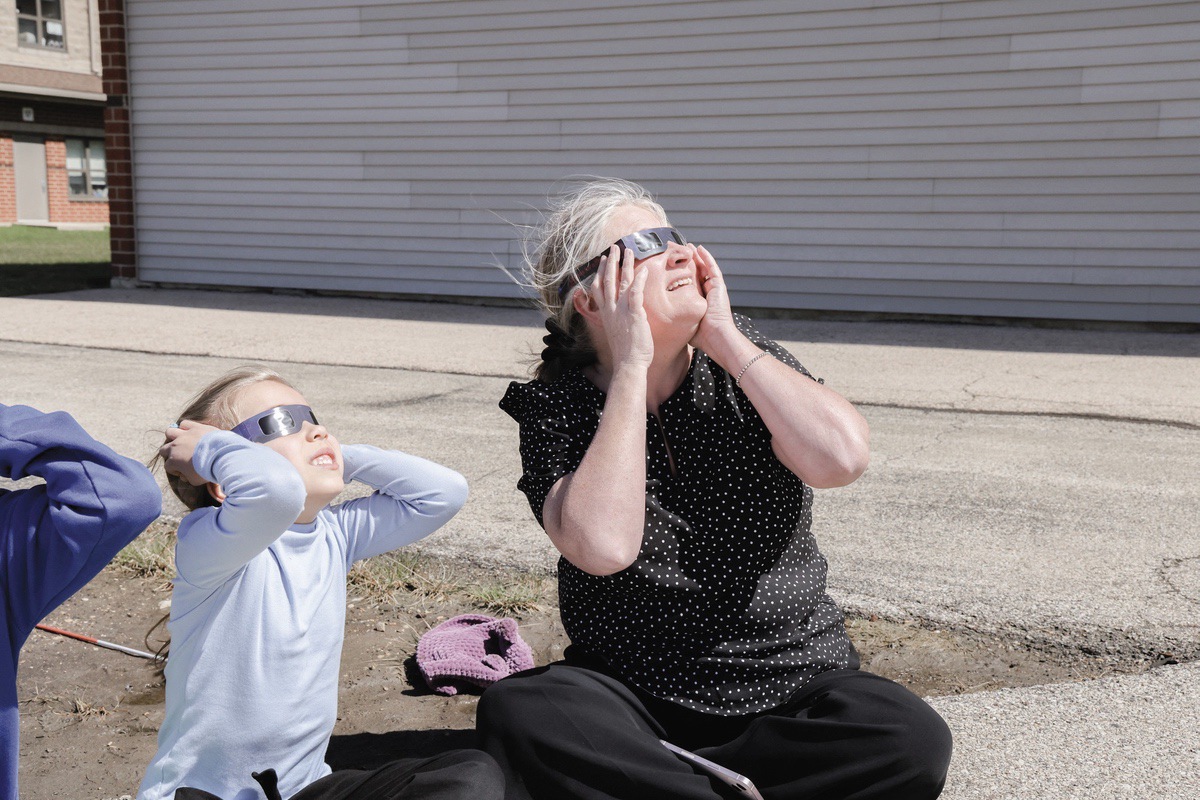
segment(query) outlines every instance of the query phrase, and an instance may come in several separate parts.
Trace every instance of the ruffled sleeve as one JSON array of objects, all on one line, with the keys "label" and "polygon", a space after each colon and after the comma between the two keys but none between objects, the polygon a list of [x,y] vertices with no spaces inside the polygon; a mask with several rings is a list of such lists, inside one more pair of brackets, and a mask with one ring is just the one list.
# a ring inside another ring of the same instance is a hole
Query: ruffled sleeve
[{"label": "ruffled sleeve", "polygon": [[550,490],[560,478],[575,471],[582,460],[595,434],[599,421],[599,406],[561,384],[570,383],[564,379],[552,385],[537,380],[526,383],[512,382],[498,406],[519,423],[522,474],[516,488],[524,493],[538,522],[543,525],[543,506]]}]

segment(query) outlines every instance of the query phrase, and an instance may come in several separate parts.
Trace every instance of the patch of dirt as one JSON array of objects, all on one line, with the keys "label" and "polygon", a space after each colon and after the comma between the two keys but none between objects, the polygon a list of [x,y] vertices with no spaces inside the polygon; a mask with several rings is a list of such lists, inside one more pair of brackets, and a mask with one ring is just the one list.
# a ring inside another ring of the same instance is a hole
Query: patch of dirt
[{"label": "patch of dirt", "polygon": [[[35,630],[22,651],[18,676],[20,727],[20,779],[23,799],[114,798],[134,793],[155,750],[157,732],[165,714],[163,681],[151,662]],[[419,755],[472,745],[477,695],[440,696],[423,687],[411,661],[419,636],[435,624],[460,613],[502,614],[478,607],[461,579],[461,568],[444,568],[435,590],[421,589],[385,601],[351,587],[341,671],[340,715],[327,757],[333,767],[365,767],[408,755]],[[1113,660],[1071,652],[1045,652],[985,637],[874,619],[851,619],[847,625],[866,669],[901,682],[922,697],[1081,679],[1147,668],[1149,664],[1114,665]],[[145,644],[142,639],[163,614],[171,593],[161,578],[136,578],[112,566],[46,620],[47,624],[143,650],[155,650],[158,643]],[[515,615],[539,665],[558,659],[568,642],[558,617],[552,580],[546,579],[538,607]],[[485,575],[492,587],[512,582],[530,585],[529,576]]]}]

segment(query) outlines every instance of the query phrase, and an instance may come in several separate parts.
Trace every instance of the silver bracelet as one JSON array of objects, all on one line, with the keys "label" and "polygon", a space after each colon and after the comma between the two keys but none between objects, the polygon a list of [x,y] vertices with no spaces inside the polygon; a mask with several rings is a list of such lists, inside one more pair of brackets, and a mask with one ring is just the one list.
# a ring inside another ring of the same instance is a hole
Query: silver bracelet
[{"label": "silver bracelet", "polygon": [[740,388],[740,381],[750,367],[759,360],[764,357],[770,355],[770,352],[764,350],[749,360],[742,369],[735,380],[735,384]]}]

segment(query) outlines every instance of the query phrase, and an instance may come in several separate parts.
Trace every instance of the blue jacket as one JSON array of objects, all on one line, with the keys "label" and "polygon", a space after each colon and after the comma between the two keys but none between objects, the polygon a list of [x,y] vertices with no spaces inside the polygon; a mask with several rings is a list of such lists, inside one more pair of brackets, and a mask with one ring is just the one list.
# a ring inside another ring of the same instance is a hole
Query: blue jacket
[{"label": "blue jacket", "polygon": [[0,405],[0,477],[16,480],[34,475],[46,483],[18,491],[0,490],[0,605],[4,624],[0,628],[0,800],[17,799],[18,727],[16,672],[19,650],[37,622],[93,578],[124,546],[134,539],[161,511],[161,492],[146,467],[120,455],[92,439],[66,412],[45,414],[29,407]]}]

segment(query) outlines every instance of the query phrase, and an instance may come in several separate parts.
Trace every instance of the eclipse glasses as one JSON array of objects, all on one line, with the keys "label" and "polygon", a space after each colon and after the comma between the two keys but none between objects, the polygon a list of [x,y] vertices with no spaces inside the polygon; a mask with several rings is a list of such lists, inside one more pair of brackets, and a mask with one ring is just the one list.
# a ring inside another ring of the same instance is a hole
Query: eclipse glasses
[{"label": "eclipse glasses", "polygon": [[304,405],[283,405],[266,410],[241,422],[232,428],[232,432],[255,443],[263,443],[301,431],[305,420],[315,425],[319,424],[311,408]]},{"label": "eclipse glasses", "polygon": [[[618,261],[622,258],[626,250],[633,250],[635,259],[640,260],[664,252],[668,248],[670,241],[682,245],[686,243],[681,233],[672,227],[660,227],[641,230],[620,238],[614,243],[618,250]],[[607,248],[604,253],[596,256],[564,278],[558,292],[561,301],[567,292],[576,285],[582,283],[597,272],[601,260],[608,252]]]}]

